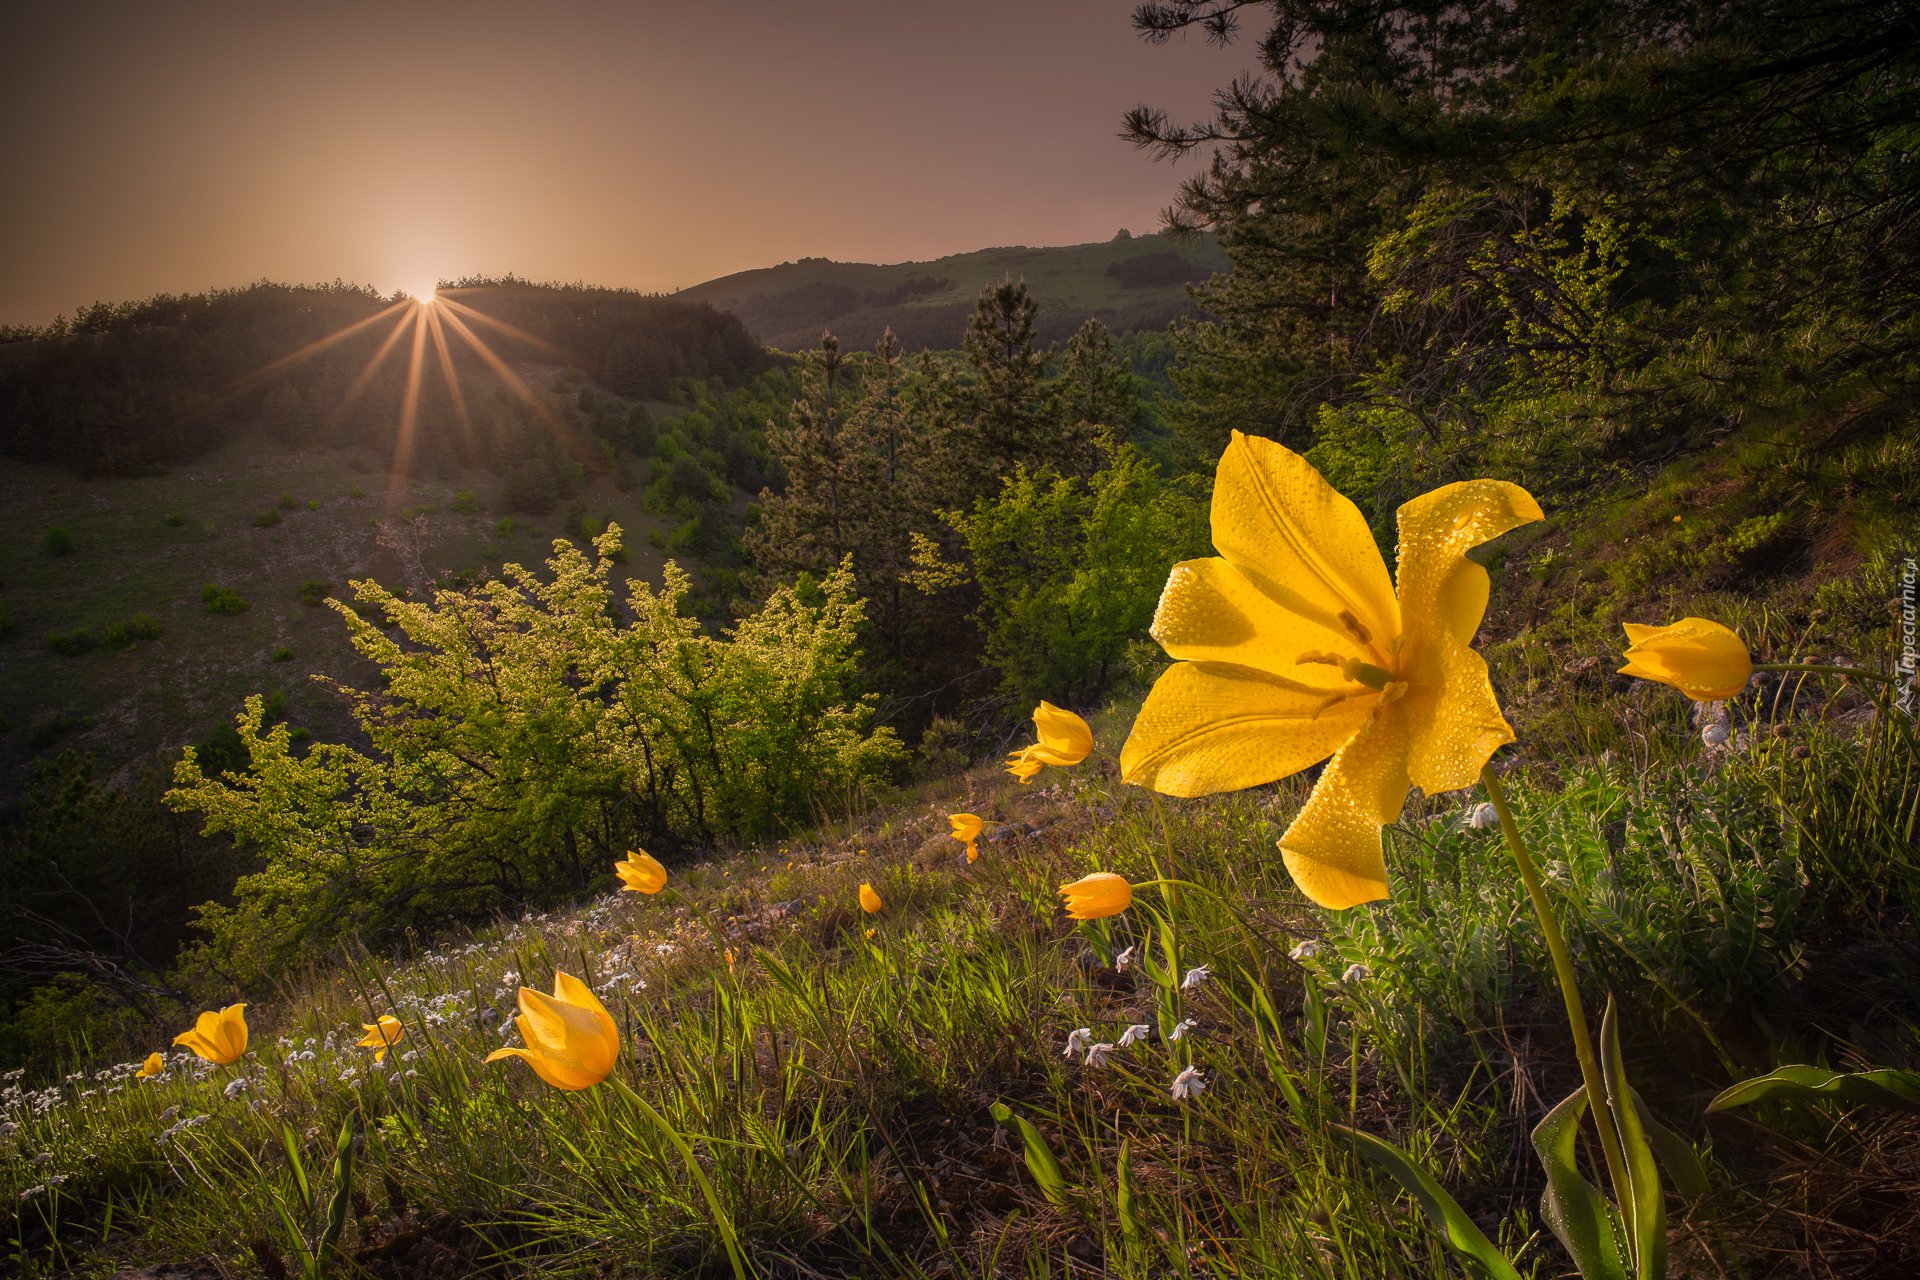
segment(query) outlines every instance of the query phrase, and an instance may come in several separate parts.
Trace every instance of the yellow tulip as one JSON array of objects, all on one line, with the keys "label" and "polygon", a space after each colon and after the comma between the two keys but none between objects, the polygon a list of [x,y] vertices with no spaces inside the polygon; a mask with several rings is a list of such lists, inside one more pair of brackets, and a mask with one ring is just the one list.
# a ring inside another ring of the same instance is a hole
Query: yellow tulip
[{"label": "yellow tulip", "polygon": [[1026,784],[1044,765],[1069,766],[1080,764],[1093,749],[1093,736],[1090,728],[1082,718],[1042,700],[1033,715],[1040,742],[1010,755],[1008,771]]},{"label": "yellow tulip", "polygon": [[248,1032],[243,1013],[245,1003],[235,1003],[216,1013],[210,1011],[199,1014],[194,1030],[177,1035],[172,1043],[187,1047],[206,1060],[222,1065],[231,1064],[245,1053],[248,1041]]},{"label": "yellow tulip", "polygon": [[404,1028],[397,1018],[390,1015],[382,1015],[375,1024],[361,1024],[368,1035],[357,1043],[358,1047],[375,1048],[375,1064],[383,1062],[385,1054],[392,1045],[399,1042],[404,1037]]},{"label": "yellow tulip", "polygon": [[1045,764],[1031,755],[1035,748],[1031,747],[1009,756],[1009,762],[1006,772],[1020,780],[1024,785],[1040,772]]},{"label": "yellow tulip", "polygon": [[879,913],[884,907],[884,903],[880,896],[873,889],[870,884],[863,883],[859,890],[859,901],[864,912],[870,914]]},{"label": "yellow tulip", "polygon": [[967,813],[949,815],[953,838],[966,843],[969,864],[978,858],[977,841],[984,827],[983,820],[975,815]]},{"label": "yellow tulip", "polygon": [[614,863],[614,869],[623,882],[622,891],[636,891],[648,894],[658,893],[666,885],[667,873],[663,865],[643,851],[630,851],[624,861]]},{"label": "yellow tulip", "polygon": [[144,1062],[140,1068],[135,1074],[135,1078],[147,1078],[160,1074],[164,1069],[164,1061],[160,1053],[154,1051]]},{"label": "yellow tulip", "polygon": [[1300,456],[1276,443],[1235,433],[1218,467],[1212,510],[1212,537],[1221,556],[1175,565],[1159,604],[1151,633],[1176,661],[1151,690],[1122,753],[1122,778],[1167,794],[1195,796],[1267,783],[1333,756],[1304,809],[1278,843],[1294,882],[1316,903],[1336,910],[1387,896],[1380,827],[1396,819],[1411,784],[1430,794],[1471,786],[1494,749],[1514,739],[1493,695],[1484,660],[1470,649],[1490,593],[1486,571],[1465,557],[1466,550],[1543,515],[1533,497],[1516,485],[1487,479],[1456,483],[1415,498],[1400,508],[1397,591],[1361,513]]},{"label": "yellow tulip", "polygon": [[509,1057],[522,1057],[541,1078],[556,1088],[575,1092],[600,1083],[618,1062],[619,1040],[616,1024],[592,991],[580,979],[556,970],[553,996],[522,987],[517,998],[521,1013],[514,1021],[527,1047],[502,1048],[488,1055],[487,1062]]},{"label": "yellow tulip", "polygon": [[1069,884],[1061,885],[1057,891],[1066,899],[1066,911],[1075,920],[1090,920],[1111,917],[1127,910],[1132,901],[1132,886],[1123,876],[1109,872],[1095,872]]},{"label": "yellow tulip", "polygon": [[1631,623],[1623,624],[1631,646],[1625,652],[1627,663],[1618,673],[1671,685],[1697,701],[1731,698],[1743,691],[1752,673],[1751,655],[1736,634],[1721,624],[1703,619],[1690,617],[1661,628]]}]

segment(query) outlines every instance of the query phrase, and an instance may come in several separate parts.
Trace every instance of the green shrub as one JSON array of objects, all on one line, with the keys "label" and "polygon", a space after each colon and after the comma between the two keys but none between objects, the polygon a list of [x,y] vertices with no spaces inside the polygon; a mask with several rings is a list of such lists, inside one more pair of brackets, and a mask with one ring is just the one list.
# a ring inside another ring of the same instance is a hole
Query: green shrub
[{"label": "green shrub", "polygon": [[164,523],[170,527],[182,527],[185,523],[184,516],[179,513],[168,513],[164,518]]},{"label": "green shrub", "polygon": [[101,632],[98,641],[99,647],[115,650],[123,650],[131,647],[133,642],[124,623],[117,623],[109,626]]},{"label": "green shrub", "polygon": [[353,499],[363,499],[366,495],[360,487],[356,486],[350,489],[349,496]]},{"label": "green shrub", "polygon": [[128,635],[132,641],[143,642],[158,639],[162,631],[161,626],[158,621],[149,615],[143,613],[135,615],[124,624]]},{"label": "green shrub", "polygon": [[310,742],[313,736],[311,730],[301,727],[292,729],[289,734],[290,742],[297,745]]},{"label": "green shrub", "polygon": [[296,510],[300,506],[299,502],[290,491],[282,493],[279,502],[280,506],[288,510]]},{"label": "green shrub", "polygon": [[256,513],[252,520],[253,527],[270,527],[281,523],[283,518],[278,508],[269,508],[262,512]]},{"label": "green shrub", "polygon": [[493,531],[494,537],[503,539],[511,537],[519,526],[517,521],[510,517],[498,521],[494,527]]},{"label": "green shrub", "polygon": [[45,547],[48,554],[55,557],[59,557],[69,554],[74,546],[71,534],[65,529],[56,527],[48,530],[45,535]]},{"label": "green shrub", "polygon": [[237,589],[208,584],[203,587],[203,603],[208,612],[223,615],[236,615],[245,611],[251,606],[238,595]]},{"label": "green shrub", "polygon": [[285,690],[275,690],[265,698],[265,710],[263,723],[271,724],[285,717],[288,700]]},{"label": "green shrub", "polygon": [[471,490],[462,490],[457,492],[451,505],[453,510],[459,514],[468,515],[475,514],[479,508],[478,496]]},{"label": "green shrub", "polygon": [[294,650],[287,647],[276,647],[272,653],[272,661],[277,662],[291,661],[295,656]]},{"label": "green shrub", "polygon": [[85,654],[96,646],[96,640],[87,629],[77,629],[70,633],[53,633],[48,636],[47,647],[56,654],[72,657]]},{"label": "green shrub", "polygon": [[299,597],[303,605],[317,607],[327,598],[334,585],[331,581],[308,580],[299,587]]},{"label": "green shrub", "polygon": [[37,722],[28,737],[29,747],[35,751],[43,750],[69,731],[91,727],[91,717],[68,710],[61,709]]},{"label": "green shrub", "polygon": [[308,510],[320,510],[322,504],[317,500],[308,500],[307,504]]}]

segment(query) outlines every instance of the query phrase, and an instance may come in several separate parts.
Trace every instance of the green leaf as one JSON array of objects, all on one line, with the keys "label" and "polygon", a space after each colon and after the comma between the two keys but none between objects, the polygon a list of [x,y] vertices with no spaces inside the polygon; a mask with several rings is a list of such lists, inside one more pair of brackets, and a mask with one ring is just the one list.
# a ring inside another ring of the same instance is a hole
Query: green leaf
[{"label": "green leaf", "polygon": [[1125,1238],[1130,1245],[1138,1245],[1143,1234],[1138,1212],[1137,1193],[1134,1183],[1131,1168],[1130,1138],[1124,1140],[1118,1157],[1116,1173],[1116,1197],[1117,1213]]},{"label": "green leaf", "polygon": [[1658,1280],[1665,1275],[1667,1238],[1665,1208],[1658,1167],[1631,1099],[1618,1034],[1616,1005],[1611,996],[1602,1020],[1600,1051],[1603,1080],[1609,1096],[1609,1108],[1619,1136],[1629,1184],[1626,1193],[1631,1202],[1628,1220],[1636,1276],[1641,1280]]},{"label": "green leaf", "polygon": [[301,1198],[301,1204],[304,1214],[311,1216],[313,1201],[313,1193],[298,1148],[298,1140],[292,1128],[283,1122],[281,1129],[283,1145],[296,1180],[296,1184]]},{"label": "green leaf", "polygon": [[1421,1205],[1449,1245],[1464,1258],[1477,1265],[1482,1274],[1496,1280],[1519,1280],[1518,1273],[1442,1187],[1400,1150],[1374,1136],[1336,1123],[1327,1127],[1350,1136],[1359,1155],[1394,1178]]},{"label": "green leaf", "polygon": [[1586,1280],[1628,1280],[1612,1211],[1602,1194],[1579,1173],[1577,1162],[1578,1124],[1588,1105],[1584,1084],[1551,1110],[1533,1130],[1532,1141],[1549,1181],[1542,1200],[1542,1214]]},{"label": "green leaf", "polygon": [[1025,1147],[1026,1163],[1036,1183],[1048,1200],[1060,1207],[1069,1207],[1070,1203],[1064,1172],[1037,1129],[1025,1119],[1014,1115],[1004,1103],[995,1102],[990,1112],[999,1123],[1016,1125],[1021,1133]]},{"label": "green leaf", "polygon": [[1657,1122],[1638,1093],[1630,1089],[1636,1112],[1648,1142],[1661,1166],[1665,1169],[1678,1191],[1685,1197],[1697,1199],[1710,1193],[1711,1185],[1704,1165],[1692,1144]]},{"label": "green leaf", "polygon": [[1710,1112],[1777,1099],[1812,1100],[1826,1098],[1850,1104],[1872,1103],[1920,1114],[1920,1073],[1887,1069],[1848,1074],[1838,1073],[1807,1065],[1789,1065],[1763,1076],[1734,1085],[1717,1096],[1706,1108]]}]

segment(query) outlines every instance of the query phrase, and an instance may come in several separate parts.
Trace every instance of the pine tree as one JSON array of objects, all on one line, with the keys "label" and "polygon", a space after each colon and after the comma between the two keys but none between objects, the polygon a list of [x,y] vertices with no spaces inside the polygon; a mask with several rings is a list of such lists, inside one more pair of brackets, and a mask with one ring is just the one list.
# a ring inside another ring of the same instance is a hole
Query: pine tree
[{"label": "pine tree", "polygon": [[1057,349],[1053,344],[1041,353],[1034,348],[1037,305],[1023,279],[984,287],[962,343],[976,381],[963,407],[970,427],[976,489],[982,493],[997,490],[998,479],[1012,474],[1017,464],[1038,465],[1059,460],[1064,451],[1060,437],[1058,409],[1045,384],[1046,370]]},{"label": "pine tree", "polygon": [[1104,457],[1097,443],[1104,436],[1122,444],[1129,441],[1140,420],[1140,402],[1135,377],[1116,353],[1110,331],[1097,317],[1089,317],[1068,343],[1055,390],[1066,445],[1075,455],[1062,470],[1083,479],[1100,470]]}]

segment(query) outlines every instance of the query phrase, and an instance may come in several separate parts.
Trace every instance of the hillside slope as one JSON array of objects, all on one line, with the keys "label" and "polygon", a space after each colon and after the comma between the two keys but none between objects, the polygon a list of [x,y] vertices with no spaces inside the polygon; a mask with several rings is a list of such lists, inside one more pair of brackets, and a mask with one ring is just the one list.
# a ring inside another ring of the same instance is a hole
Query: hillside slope
[{"label": "hillside slope", "polygon": [[737,316],[762,344],[789,351],[816,347],[824,328],[831,328],[845,349],[869,348],[889,326],[907,350],[957,349],[980,288],[1008,277],[1025,279],[1041,306],[1040,340],[1063,341],[1090,316],[1098,316],[1116,335],[1140,329],[1161,329],[1177,315],[1193,313],[1184,286],[1230,269],[1225,254],[1212,239],[1182,246],[1155,236],[1059,247],[1002,246],[920,262],[881,265],[810,258],[730,275],[682,290],[674,298],[708,302]]}]

